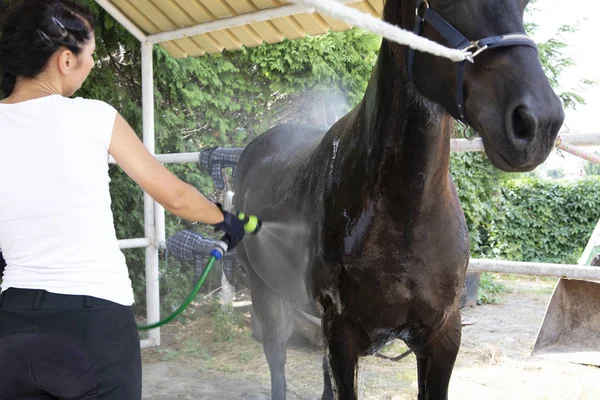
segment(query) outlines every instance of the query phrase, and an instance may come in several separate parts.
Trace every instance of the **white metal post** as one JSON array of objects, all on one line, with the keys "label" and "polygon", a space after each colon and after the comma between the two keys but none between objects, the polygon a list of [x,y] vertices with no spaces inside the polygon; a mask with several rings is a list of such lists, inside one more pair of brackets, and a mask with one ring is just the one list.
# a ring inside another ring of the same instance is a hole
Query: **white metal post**
[{"label": "white metal post", "polygon": [[[145,252],[146,266],[146,291],[147,319],[148,325],[160,321],[159,286],[159,244],[157,240],[157,234],[155,216],[155,201],[146,193],[144,193],[144,214],[145,236],[150,242]],[[151,154],[155,153],[154,113],[153,62],[152,55],[153,47],[151,43],[141,42],[142,74],[143,132],[143,143]],[[160,329],[156,328],[148,331],[148,337],[153,345],[160,346]]]},{"label": "white metal post", "polygon": [[[235,288],[229,282],[223,270],[221,280],[221,296],[222,306],[224,310],[229,310],[232,305],[235,295]],[[233,198],[234,194],[231,190],[227,190],[224,195],[223,207],[227,211],[232,211],[233,207]]]},{"label": "white metal post", "polygon": [[166,238],[165,215],[165,209],[159,203],[155,202],[155,220],[156,228],[155,226],[156,232],[156,246],[160,248],[165,246]]}]

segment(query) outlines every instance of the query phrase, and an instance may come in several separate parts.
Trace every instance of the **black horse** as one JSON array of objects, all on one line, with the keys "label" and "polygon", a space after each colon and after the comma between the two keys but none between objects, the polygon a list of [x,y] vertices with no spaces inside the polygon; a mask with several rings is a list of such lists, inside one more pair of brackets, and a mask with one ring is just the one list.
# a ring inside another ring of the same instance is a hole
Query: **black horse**
[{"label": "black horse", "polygon": [[[287,125],[272,128],[249,144],[240,158],[236,180],[235,208],[264,218],[264,232],[246,239],[237,252],[250,278],[254,309],[263,327],[263,345],[271,373],[273,399],[286,398],[285,366],[287,341],[292,331],[290,313],[293,306],[321,318],[324,338],[324,399],[356,399],[357,358],[373,353],[392,338],[402,338],[418,357],[419,399],[447,399],[449,381],[462,338],[459,301],[469,257],[469,241],[464,217],[449,171],[450,140],[453,129],[453,117],[470,125],[482,136],[488,158],[498,168],[505,171],[530,171],[547,158],[564,118],[562,106],[544,74],[535,45],[524,33],[523,16],[526,0],[387,0],[383,13],[384,20],[442,44],[477,51],[474,63],[455,63],[384,40],[366,93],[361,103],[327,131],[309,126]],[[265,245],[270,227],[298,227],[276,232],[276,238],[289,244],[273,249]]]}]

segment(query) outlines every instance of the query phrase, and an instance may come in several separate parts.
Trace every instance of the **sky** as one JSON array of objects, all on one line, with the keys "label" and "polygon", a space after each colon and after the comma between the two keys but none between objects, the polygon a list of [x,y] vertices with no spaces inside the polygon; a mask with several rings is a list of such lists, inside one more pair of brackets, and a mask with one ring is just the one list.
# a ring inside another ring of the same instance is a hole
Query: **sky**
[{"label": "sky", "polygon": [[[537,9],[526,19],[539,25],[539,29],[534,35],[534,39],[539,42],[547,40],[555,34],[559,26],[563,24],[574,25],[578,27],[577,32],[566,36],[564,41],[570,45],[563,52],[572,58],[576,64],[564,73],[561,79],[562,89],[569,89],[577,86],[582,79],[600,80],[600,60],[598,40],[600,36],[600,14],[593,11],[595,1],[543,0],[537,0],[533,6]],[[600,133],[600,84],[580,92],[588,104],[580,106],[575,110],[566,110],[566,117],[561,133]],[[561,166],[568,169],[580,164],[582,160],[568,154],[563,158],[553,153],[546,163],[546,168],[554,168]],[[586,151],[600,150],[600,147],[585,147]]]}]

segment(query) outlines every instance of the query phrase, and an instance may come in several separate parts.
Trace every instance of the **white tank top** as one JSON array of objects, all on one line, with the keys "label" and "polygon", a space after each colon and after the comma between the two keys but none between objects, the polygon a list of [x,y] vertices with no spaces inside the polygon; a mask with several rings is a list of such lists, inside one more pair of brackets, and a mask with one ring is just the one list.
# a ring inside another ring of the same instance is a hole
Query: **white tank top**
[{"label": "white tank top", "polygon": [[73,99],[53,95],[16,104],[0,104],[0,247],[7,263],[1,286],[2,291],[11,288],[41,289],[56,293],[94,296],[125,305],[131,305],[134,300],[124,256],[118,246],[114,225],[109,191],[108,150],[117,111],[104,102],[79,98]]}]

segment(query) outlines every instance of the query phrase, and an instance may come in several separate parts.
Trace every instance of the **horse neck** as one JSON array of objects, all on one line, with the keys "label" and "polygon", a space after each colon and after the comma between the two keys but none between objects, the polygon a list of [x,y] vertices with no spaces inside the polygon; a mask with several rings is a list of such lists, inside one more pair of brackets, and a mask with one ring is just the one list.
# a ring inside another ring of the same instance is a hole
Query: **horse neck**
[{"label": "horse neck", "polygon": [[407,75],[404,61],[399,55],[392,52],[389,44],[385,39],[382,44],[378,60],[357,117],[364,119],[364,124],[359,124],[363,131],[358,133],[361,139],[360,152],[369,165],[365,166],[372,176],[366,178],[379,186],[380,190],[393,196],[399,192],[410,191],[412,198],[434,198],[436,193],[447,188],[449,170],[450,136],[452,129],[452,121],[448,114],[438,105],[427,100],[415,90]]}]

